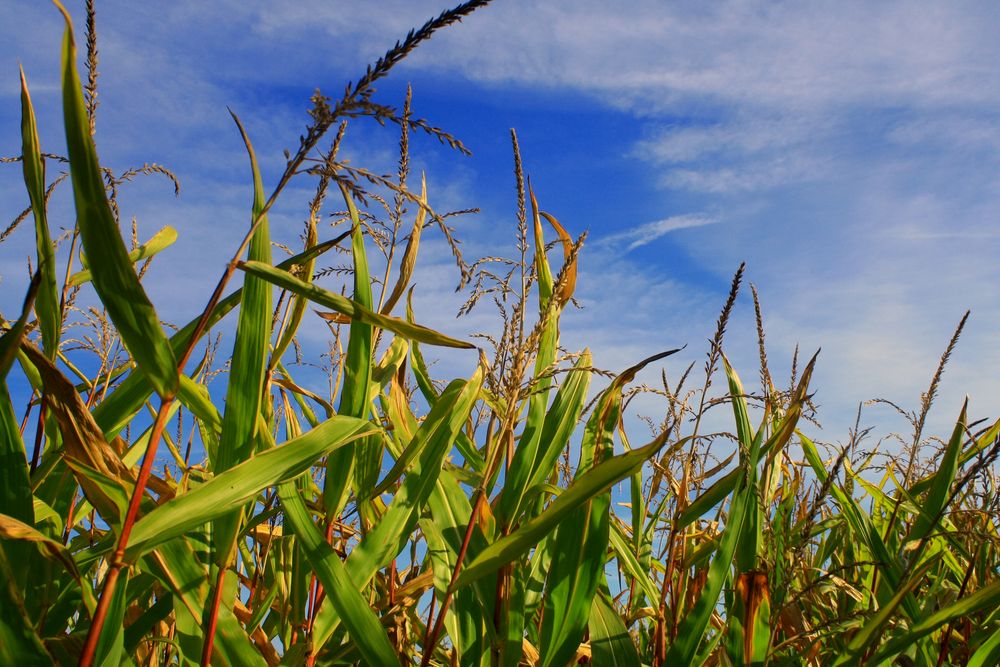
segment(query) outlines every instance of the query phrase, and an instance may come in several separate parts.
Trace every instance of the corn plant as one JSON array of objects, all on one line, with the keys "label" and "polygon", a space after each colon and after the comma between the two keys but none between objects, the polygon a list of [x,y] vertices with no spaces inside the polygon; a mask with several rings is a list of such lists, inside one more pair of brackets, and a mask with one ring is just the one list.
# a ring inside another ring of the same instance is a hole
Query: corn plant
[{"label": "corn plant", "polygon": [[[3,322],[0,356],[0,658],[2,664],[423,665],[571,665],[996,664],[1000,659],[996,462],[1000,422],[972,421],[965,405],[949,438],[928,440],[923,428],[942,374],[966,320],[961,321],[911,421],[914,435],[899,456],[864,449],[869,432],[856,426],[844,447],[826,447],[815,440],[811,383],[816,355],[780,389],[770,372],[756,289],[760,390],[748,391],[722,349],[745,270],[739,267],[711,339],[700,387],[691,388],[693,366],[654,387],[639,382],[640,373],[671,363],[676,345],[615,373],[595,368],[590,350],[568,352],[560,346],[560,322],[571,314],[584,235],[574,238],[527,186],[514,133],[515,257],[465,261],[446,214],[437,213],[425,184],[410,188],[409,138],[418,129],[463,152],[462,142],[413,115],[409,94],[401,110],[373,101],[374,83],[429,36],[488,3],[480,0],[459,5],[411,32],[335,100],[315,94],[308,127],[271,190],[266,190],[248,129],[233,115],[250,163],[248,229],[197,319],[166,330],[142,284],[146,267],[177,238],[170,228],[130,248],[118,218],[117,189],[139,173],[173,174],[151,164],[116,175],[100,163],[93,137],[97,94],[95,12],[87,3],[87,81],[80,80],[72,20],[57,0],[66,23],[61,59],[66,157],[43,153],[26,75],[21,76],[21,167],[30,206],[11,228],[31,216],[37,241],[33,276],[21,311]],[[450,244],[468,299],[461,312],[495,305],[501,330],[464,340],[419,325],[411,299],[422,235],[437,232]],[[400,165],[395,177],[380,176],[338,157],[349,122],[366,117],[400,127]],[[315,181],[300,253],[275,263],[267,215],[293,178]],[[46,176],[48,164],[66,165],[77,215],[61,287],[46,202],[67,175]],[[298,333],[314,312],[330,330],[329,387],[310,387],[300,372]],[[640,393],[659,395],[663,412],[648,442],[632,444],[629,404]],[[432,377],[425,353],[478,358],[472,375],[445,383]],[[350,257],[343,294],[317,266],[330,251]],[[16,372],[32,388],[20,420],[6,380]],[[326,199],[336,199],[343,231],[323,240]],[[716,407],[732,412],[727,430],[711,431],[706,414]],[[219,362],[219,330],[233,343],[227,364]],[[78,327],[90,327],[82,351],[67,338]],[[74,305],[86,289],[101,306],[88,310]],[[225,377],[224,397],[208,391],[217,377]]]}]

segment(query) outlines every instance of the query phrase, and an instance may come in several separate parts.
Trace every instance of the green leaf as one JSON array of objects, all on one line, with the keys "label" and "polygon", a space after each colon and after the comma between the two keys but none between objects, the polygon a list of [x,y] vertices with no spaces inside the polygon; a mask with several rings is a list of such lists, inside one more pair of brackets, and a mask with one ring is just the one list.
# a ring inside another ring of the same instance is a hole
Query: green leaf
[{"label": "green leaf", "polygon": [[26,452],[5,380],[0,379],[0,513],[8,515],[29,524],[34,524],[32,496]]},{"label": "green leaf", "polygon": [[[802,408],[807,397],[808,387],[817,357],[815,354],[804,370],[789,407],[781,421],[772,434],[759,448],[754,465],[771,452],[782,449],[787,443],[795,432],[795,428],[802,413]],[[677,518],[677,530],[686,527],[705,514],[731,494],[741,478],[741,470],[737,468],[727,474],[714,483],[685,509]]]},{"label": "green leaf", "polygon": [[[737,429],[738,447],[740,455],[740,465],[747,470],[746,484],[751,487],[756,498],[763,498],[758,478],[758,466],[764,431],[763,425],[755,435],[750,424],[746,399],[741,381],[724,354],[720,352],[728,381],[730,398],[733,408]],[[752,502],[753,510],[748,509],[743,537],[738,545],[735,557],[737,572],[741,574],[753,570],[756,566],[762,542],[762,533],[763,513],[760,505],[762,501]],[[768,419],[768,414],[764,415],[764,424]]]},{"label": "green leaf", "polygon": [[4,546],[9,547],[14,541],[29,545],[34,544],[38,551],[43,557],[56,563],[75,580],[80,588],[82,598],[88,611],[92,613],[96,606],[96,601],[89,581],[84,580],[70,551],[61,543],[47,537],[30,525],[12,516],[0,514],[0,537]]},{"label": "green leaf", "polygon": [[[858,504],[855,499],[845,492],[838,483],[832,483],[830,487],[830,491],[851,531],[872,554],[885,581],[885,589],[891,595],[898,590],[903,577],[903,570],[898,560],[891,555],[878,528],[874,525],[870,517]],[[821,484],[825,485],[828,475],[814,443],[803,434],[798,433],[804,455]],[[911,620],[920,618],[920,610],[912,594],[908,593],[903,600],[903,606]]]},{"label": "green leaf", "polygon": [[339,557],[314,524],[294,482],[285,482],[278,489],[286,519],[294,531],[304,552],[322,584],[329,600],[342,620],[367,665],[400,665],[399,661],[381,623],[370,607],[367,600],[361,595],[357,580],[351,577]]},{"label": "green leaf", "polygon": [[[604,492],[585,502],[559,524],[555,535],[544,606],[540,638],[542,667],[568,664],[581,641],[599,583],[603,580],[609,536],[610,492]],[[621,417],[623,381],[616,380],[602,395],[586,426],[581,444],[580,460],[575,478],[579,479],[614,451],[613,435]]]},{"label": "green leaf", "polygon": [[671,645],[664,664],[691,665],[696,652],[704,637],[712,614],[729,574],[734,555],[739,542],[746,518],[748,496],[745,483],[745,469],[740,468],[739,489],[733,497],[724,529],[714,557],[709,567],[707,578],[696,602],[680,624],[675,642]]},{"label": "green leaf", "polygon": [[107,614],[106,621],[101,630],[96,649],[93,664],[99,667],[117,667],[123,662],[124,644],[124,626],[127,596],[127,591],[129,580],[127,576],[116,587]]},{"label": "green leaf", "polygon": [[[141,373],[130,373],[94,410],[92,414],[109,441],[117,436],[148,398],[152,389],[148,379]],[[205,331],[209,330],[241,302],[243,291],[242,286],[221,300],[214,308],[207,321]],[[344,237],[336,237],[311,248],[278,264],[278,268],[290,268],[298,263],[307,261],[328,251],[342,241]],[[170,343],[175,355],[181,355],[190,342],[200,317],[192,320],[171,337]]]},{"label": "green leaf", "polygon": [[[429,405],[433,405],[436,400],[438,394],[430,378],[429,372],[418,343],[412,342],[410,347],[411,359],[411,366],[415,380],[422,394]],[[411,324],[415,324],[415,320],[412,305],[413,288],[411,287],[407,295],[406,317],[406,321]]]},{"label": "green leaf", "polygon": [[40,285],[40,273],[35,273],[20,317],[10,330],[0,338],[0,512],[30,524],[34,523],[32,507],[32,496],[26,452],[13,406],[7,387],[6,378],[19,349],[34,298]]},{"label": "green leaf", "polygon": [[461,588],[497,570],[525,553],[556,528],[563,519],[592,498],[608,490],[615,484],[633,473],[660,450],[666,441],[667,434],[664,433],[644,447],[613,457],[599,464],[574,480],[568,488],[539,515],[522,524],[516,531],[496,541],[488,547],[463,570],[455,584],[455,588]]},{"label": "green leaf", "polygon": [[157,392],[164,397],[171,397],[176,393],[178,382],[177,361],[157,316],[133,268],[105,193],[100,164],[92,137],[76,63],[76,48],[70,16],[57,1],[66,21],[62,58],[62,78],[64,121],[79,231],[83,248],[90,261],[93,283],[102,303],[130,354]]},{"label": "green leaf", "polygon": [[262,453],[216,476],[206,483],[163,504],[143,517],[135,524],[126,553],[127,558],[131,563],[139,555],[150,549],[209,521],[241,507],[265,488],[295,477],[307,470],[322,456],[359,438],[373,433],[376,428],[366,422],[351,417],[335,416],[297,438]]},{"label": "green leaf", "polygon": [[898,589],[889,602],[881,607],[864,625],[854,636],[846,647],[846,651],[835,664],[840,665],[857,664],[860,655],[873,643],[885,635],[889,622],[906,596],[920,584],[928,570],[940,559],[941,554],[937,554],[921,564],[904,584]]},{"label": "green leaf", "polygon": [[[158,548],[141,559],[142,569],[156,577],[173,596],[178,644],[182,652],[182,664],[196,663],[200,660],[204,638],[203,617],[210,590],[207,567],[202,563],[208,557],[204,550],[196,551],[191,545],[188,536],[175,538],[161,544]],[[212,657],[212,665],[225,665],[233,667],[263,667],[266,663],[256,650],[241,625],[235,617],[228,604],[220,604],[218,622]]]},{"label": "green leaf", "polygon": [[1000,581],[995,581],[972,594],[961,598],[949,605],[929,615],[922,618],[908,629],[895,636],[888,642],[871,659],[871,664],[878,664],[896,655],[909,646],[955,619],[963,617],[969,617],[985,609],[993,609],[1000,605]]},{"label": "green leaf", "polygon": [[52,665],[53,661],[48,653],[25,611],[23,598],[16,584],[17,579],[11,570],[4,551],[0,548],[0,664],[30,667]]},{"label": "green leaf", "polygon": [[17,321],[0,338],[0,380],[5,380],[18,353],[37,293],[41,283],[41,274],[36,272],[31,281],[23,305],[21,314]]},{"label": "green leaf", "polygon": [[[329,518],[339,513],[347,498],[349,481],[353,479],[358,496],[375,485],[381,461],[382,444],[364,440],[355,448],[338,452],[328,458],[323,500]],[[370,324],[356,318],[351,320],[346,358],[343,366],[344,376],[339,407],[339,413],[365,419],[369,412],[369,388],[372,370],[373,329]],[[362,226],[359,213],[351,195],[344,185],[340,184],[341,193],[347,206],[352,225],[351,242],[354,282],[354,301],[361,307],[371,310],[373,302]],[[362,503],[359,509],[368,520],[367,505]]]},{"label": "green leaf", "polygon": [[[215,472],[222,472],[250,458],[254,449],[253,435],[261,405],[271,322],[271,286],[256,276],[247,275],[244,285],[232,357],[230,376],[227,388],[221,435],[217,460],[212,463]],[[267,217],[263,210],[265,200],[261,178],[254,150],[246,132],[236,115],[232,114],[243,139],[250,159],[253,184],[253,200],[251,223],[255,228],[248,250],[248,257],[254,261],[270,263],[270,239]]]},{"label": "green leaf", "polygon": [[1000,629],[996,629],[990,636],[975,652],[970,658],[967,667],[988,667],[1000,663]]},{"label": "green leaf", "polygon": [[612,606],[605,593],[602,592],[594,598],[589,617],[590,642],[593,664],[611,667],[632,667],[642,664],[637,649],[620,615]]},{"label": "green leaf", "polygon": [[[401,453],[397,458],[393,466],[382,481],[369,493],[373,497],[385,493],[394,482],[398,480],[414,461],[418,459],[431,442],[427,434],[430,430],[423,432],[419,431],[406,443]],[[453,392],[448,396],[449,404],[454,408],[460,394]],[[454,424],[452,437],[458,438],[462,425],[460,421]],[[437,409],[436,422],[447,414],[441,409]],[[467,407],[471,412],[472,403],[462,402],[461,408],[463,412]],[[465,397],[474,401],[475,397],[470,394]],[[431,408],[433,412],[437,404]]]},{"label": "green leaf", "polygon": [[[933,477],[927,496],[918,506],[920,510],[907,537],[906,542],[922,540],[938,525],[943,515],[950,491],[959,467],[959,460],[967,424],[968,399],[966,399],[949,441],[939,461],[937,470]],[[915,553],[911,555],[911,562],[917,562],[919,554]]]},{"label": "green leaf", "polygon": [[[164,226],[147,241],[128,253],[129,261],[133,264],[153,256],[172,245],[178,239],[178,233],[173,227]],[[92,281],[92,273],[88,268],[70,276],[67,282],[67,286],[74,287]]]},{"label": "green leaf", "polygon": [[[277,342],[274,347],[269,365],[270,371],[280,364],[282,356],[294,339],[303,319],[308,301],[299,295],[295,295],[290,309]],[[317,220],[320,215],[320,207],[328,185],[329,181],[327,176],[322,176],[314,204],[311,208],[306,230],[304,246],[308,249],[316,244],[318,238],[317,231]],[[315,265],[315,257],[306,260],[295,269],[299,275],[307,282],[312,282]]]},{"label": "green leaf", "polygon": [[414,439],[425,443],[417,448],[421,453],[413,469],[404,479],[385,514],[348,557],[347,565],[354,579],[366,584],[377,570],[398,554],[408,540],[425,504],[434,489],[445,458],[457,433],[466,423],[478,397],[485,372],[480,365],[469,381],[454,380],[446,389],[414,435]]},{"label": "green leaf", "polygon": [[548,374],[555,361],[558,344],[558,322],[561,304],[552,300],[553,279],[545,251],[545,244],[537,201],[533,192],[529,189],[533,221],[535,256],[534,261],[537,277],[539,319],[543,323],[539,338],[533,377],[534,387],[527,402],[528,408],[514,458],[506,472],[504,485],[497,511],[497,517],[502,528],[506,533],[518,518],[518,513],[525,498],[525,491],[532,485],[544,480],[551,471],[550,467],[538,470],[545,460],[551,466],[566,441],[547,440],[543,431],[547,424],[550,429],[561,419],[571,418],[563,411],[571,409],[564,405],[554,405],[547,416],[546,411],[552,379]]},{"label": "green leaf", "polygon": [[[483,640],[486,621],[492,618],[493,610],[483,605],[473,586],[456,592],[445,618],[445,628],[458,654],[460,664],[481,664],[484,659],[488,660],[488,648]],[[458,545],[450,544],[439,521],[439,515],[432,518],[421,519],[419,523],[427,543],[428,555],[434,576],[435,590],[439,604],[443,599],[457,562]],[[447,526],[455,534],[461,529],[457,525]],[[488,625],[492,627],[491,619]]]},{"label": "green leaf", "polygon": [[[529,434],[529,426],[525,425],[525,434],[520,439],[509,468],[505,474],[505,479],[496,513],[502,525],[512,525],[519,517],[526,499],[526,490],[545,481],[551,474],[558,456],[566,446],[581,416],[591,377],[589,370],[593,359],[586,349],[557,392],[547,413],[543,412],[543,423],[530,429],[534,437],[525,437]],[[546,403],[546,394],[539,394],[543,411]],[[529,406],[529,417],[535,404],[531,402]]]},{"label": "green leaf", "polygon": [[61,325],[61,314],[57,286],[55,253],[48,226],[45,197],[45,170],[41,152],[34,112],[23,68],[20,70],[21,80],[21,103],[22,167],[25,184],[28,192],[35,224],[38,271],[41,280],[35,306],[44,349],[49,358],[54,359],[58,348]]},{"label": "green leaf", "polygon": [[[384,515],[349,556],[346,564],[352,580],[365,587],[378,570],[394,558],[408,539],[426,504],[431,508],[432,515],[441,523],[446,539],[455,538],[456,533],[467,524],[472,511],[454,479],[442,466],[442,461],[455,437],[471,413],[483,381],[483,370],[480,366],[468,382],[456,380],[447,387],[430,413],[416,431],[412,439],[422,442],[417,448],[421,453],[411,472],[407,475]],[[327,640],[338,617],[330,607],[322,606],[314,627],[314,641],[320,644]],[[417,428],[414,419],[407,427]]]},{"label": "green leaf", "polygon": [[409,340],[447,347],[474,349],[474,345],[447,336],[422,326],[409,323],[394,317],[380,315],[365,308],[352,300],[300,280],[291,274],[276,267],[256,262],[239,262],[238,267],[246,272],[259,276],[280,287],[301,295],[314,303],[331,309],[350,317],[392,332]]},{"label": "green leaf", "polygon": [[[223,472],[249,459],[253,454],[256,442],[254,435],[262,405],[267,358],[271,328],[271,286],[265,281],[248,274],[245,278],[227,388],[221,433],[212,468],[215,473]],[[253,186],[253,200],[251,216],[251,227],[253,231],[248,250],[248,259],[269,263],[271,259],[268,219],[264,210],[265,198],[262,182],[253,146],[243,126],[236,115],[231,112],[245,145],[249,157]],[[234,549],[243,513],[235,510],[231,515],[217,515],[214,534],[215,556],[220,565],[227,563]]]},{"label": "green leaf", "polygon": [[658,600],[660,592],[647,571],[640,563],[636,555],[632,551],[629,543],[616,523],[612,522],[609,542],[617,558],[618,564],[625,574],[634,579],[641,590],[651,602]]},{"label": "green leaf", "polygon": [[548,667],[565,665],[570,661],[581,641],[590,614],[598,584],[603,579],[608,544],[610,493],[605,492],[584,503],[562,522],[557,531],[547,586],[540,640],[542,651],[542,665]]}]

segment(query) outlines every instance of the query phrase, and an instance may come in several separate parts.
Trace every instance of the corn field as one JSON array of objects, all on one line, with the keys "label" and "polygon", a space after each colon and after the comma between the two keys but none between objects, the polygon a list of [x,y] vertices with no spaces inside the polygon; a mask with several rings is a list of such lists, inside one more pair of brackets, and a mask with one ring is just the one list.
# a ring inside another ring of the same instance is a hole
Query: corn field
[{"label": "corn field", "polygon": [[[973,421],[964,406],[949,434],[925,434],[924,421],[965,321],[960,322],[910,420],[913,437],[892,457],[864,449],[865,431],[855,428],[842,448],[815,443],[811,380],[818,354],[777,382],[769,370],[759,299],[754,289],[759,387],[748,389],[723,352],[727,326],[745,279],[738,268],[701,368],[670,368],[673,348],[611,373],[594,368],[590,351],[560,347],[560,319],[570,318],[584,238],[541,207],[525,176],[514,133],[513,258],[464,259],[449,216],[434,210],[432,193],[409,173],[409,136],[416,130],[464,152],[462,142],[413,114],[409,95],[399,109],[374,100],[375,84],[418,45],[489,2],[476,0],[457,6],[409,33],[336,98],[314,95],[308,124],[274,184],[263,183],[249,129],[232,116],[247,149],[247,226],[218,282],[194,297],[208,304],[191,322],[165,328],[142,284],[146,268],[178,238],[172,227],[141,243],[120,221],[116,193],[133,177],[170,171],[148,164],[118,176],[101,163],[93,137],[97,60],[93,2],[88,2],[82,79],[72,18],[57,0],[66,24],[61,54],[61,92],[67,156],[49,154],[37,130],[27,75],[21,77],[22,151],[3,168],[21,168],[30,206],[19,220],[35,227],[34,274],[20,312],[4,314],[0,349],[0,663],[6,665],[544,665],[994,665],[1000,663],[1000,588],[995,461],[1000,451],[1000,421]],[[463,341],[422,325],[412,297],[421,238],[431,233],[448,243],[468,299],[462,310],[494,309],[501,328]],[[400,132],[399,172],[387,177],[340,159],[339,147],[350,126],[368,118]],[[303,210],[303,246],[285,261],[274,261],[268,214],[292,181],[315,187]],[[319,318],[329,330],[328,387],[299,380],[298,335],[307,318]],[[650,441],[629,433],[628,404],[637,394],[655,394],[663,408]],[[56,187],[71,188],[76,217],[72,235],[54,243],[46,203]],[[430,353],[479,360],[469,378],[431,377]],[[93,350],[68,349],[68,331],[82,322],[95,330]],[[330,252],[349,260],[349,269],[331,277],[317,263]],[[660,387],[636,382],[641,371],[661,369]],[[8,390],[14,376],[22,376],[31,396]],[[79,295],[92,294],[100,308],[77,308]],[[728,412],[721,432],[704,415]],[[224,397],[208,391],[213,378],[225,386]],[[325,237],[330,206],[338,225]],[[57,276],[57,253],[71,268]]]}]

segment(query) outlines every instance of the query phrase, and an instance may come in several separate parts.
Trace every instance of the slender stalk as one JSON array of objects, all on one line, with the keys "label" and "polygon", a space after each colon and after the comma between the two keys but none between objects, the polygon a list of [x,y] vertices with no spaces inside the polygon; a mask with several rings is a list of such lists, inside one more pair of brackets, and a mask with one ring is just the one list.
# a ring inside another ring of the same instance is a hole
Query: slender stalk
[{"label": "slender stalk", "polygon": [[429,634],[426,641],[421,662],[421,667],[428,666],[440,633],[443,628],[445,618],[453,596],[455,584],[461,571],[461,567],[468,549],[477,519],[486,495],[483,491],[479,489],[475,499],[470,519],[467,525],[462,544],[457,557],[451,580],[432,630]]},{"label": "slender stalk", "polygon": [[211,658],[217,626],[218,615],[221,599],[226,568],[222,566],[220,566],[209,604],[209,617],[201,660],[202,667],[210,667],[211,663]]},{"label": "slender stalk", "polygon": [[123,523],[116,548],[109,562],[109,569],[104,581],[101,593],[84,646],[79,663],[80,667],[90,667],[93,663],[97,645],[124,562],[124,555],[133,526],[137,518],[141,499],[150,476],[159,441],[168,420],[170,406],[174,399],[173,395],[163,398],[151,431],[149,444],[144,454],[140,470]]}]

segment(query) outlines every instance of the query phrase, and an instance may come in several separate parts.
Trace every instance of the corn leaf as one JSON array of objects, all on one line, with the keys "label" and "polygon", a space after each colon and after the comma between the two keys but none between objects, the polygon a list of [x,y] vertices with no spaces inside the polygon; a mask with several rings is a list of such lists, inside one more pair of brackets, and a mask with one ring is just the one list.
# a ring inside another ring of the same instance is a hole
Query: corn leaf
[{"label": "corn leaf", "polygon": [[[227,387],[222,427],[215,460],[211,461],[213,472],[223,472],[249,459],[255,450],[256,440],[254,436],[262,406],[267,358],[271,327],[271,285],[255,276],[247,275],[245,279]],[[248,259],[270,264],[270,237],[262,181],[254,149],[247,133],[237,116],[230,112],[239,130],[249,157],[253,187],[253,202],[251,212],[251,227],[253,231],[248,250]],[[229,515],[216,515],[214,538],[216,562],[221,566],[228,562],[232,554],[243,517],[242,511],[235,511]]]},{"label": "corn leaf", "polygon": [[424,443],[417,448],[420,453],[417,463],[394,494],[392,502],[385,514],[348,557],[347,565],[354,579],[367,583],[377,570],[394,557],[408,540],[424,506],[435,487],[443,466],[444,458],[449,450],[457,432],[464,426],[477,400],[484,376],[484,369],[480,366],[468,381],[454,380],[445,390],[413,437]]},{"label": "corn leaf", "polygon": [[1000,581],[995,581],[975,592],[959,599],[951,604],[924,617],[907,629],[899,633],[884,645],[871,659],[872,664],[878,664],[901,651],[955,619],[970,616],[984,610],[996,608],[1000,603]]},{"label": "corn leaf", "polygon": [[22,167],[25,184],[28,192],[35,224],[37,258],[41,283],[38,289],[35,307],[42,336],[43,348],[48,356],[54,360],[57,351],[62,321],[57,288],[55,253],[48,226],[45,197],[45,168],[42,158],[34,112],[23,67],[20,71],[21,79],[21,101]]},{"label": "corn leaf", "polygon": [[209,521],[241,507],[263,489],[299,475],[326,454],[374,432],[374,428],[366,422],[349,417],[335,416],[295,439],[261,453],[217,475],[207,482],[161,505],[142,518],[135,524],[126,554],[131,561],[144,552]]},{"label": "corn leaf", "polygon": [[[966,399],[949,441],[939,462],[926,498],[919,504],[920,512],[913,524],[906,539],[907,542],[921,540],[927,536],[941,520],[950,491],[959,467],[959,459],[967,425],[968,398]],[[914,563],[919,558],[919,554],[911,554]]]},{"label": "corn leaf", "polygon": [[349,317],[392,332],[409,340],[435,345],[467,349],[473,349],[474,345],[447,336],[420,325],[412,324],[394,317],[380,315],[359,305],[355,301],[300,280],[286,271],[264,264],[250,261],[239,263],[238,267],[248,273],[259,276],[280,287],[301,295],[319,305],[332,309]]},{"label": "corn leaf", "polygon": [[967,667],[989,667],[1000,663],[1000,629],[996,629],[989,637],[973,654],[970,658]]},{"label": "corn leaf", "polygon": [[46,666],[54,664],[25,610],[23,598],[16,584],[17,580],[12,571],[3,549],[0,549],[0,663],[5,665]]},{"label": "corn leaf", "polygon": [[663,447],[666,441],[665,433],[643,447],[611,458],[599,464],[579,477],[539,515],[522,524],[516,531],[494,542],[488,547],[463,570],[455,584],[455,588],[466,586],[497,570],[525,553],[555,529],[563,519],[592,498],[604,492],[636,470]]},{"label": "corn leaf", "polygon": [[6,378],[19,349],[35,295],[40,285],[40,274],[36,272],[30,288],[20,317],[0,339],[0,512],[30,524],[34,523],[31,489],[26,452],[13,406],[7,387]]},{"label": "corn leaf", "polygon": [[[173,227],[164,226],[146,242],[140,245],[128,253],[128,260],[133,264],[153,256],[172,245],[178,239],[178,233]],[[82,285],[92,280],[92,274],[89,269],[85,269],[70,276],[67,282],[68,286],[73,287]]]},{"label": "corn leaf", "polygon": [[[111,440],[120,433],[143,405],[153,389],[146,376],[140,373],[131,373],[94,409],[93,415],[107,439]],[[220,321],[241,302],[243,291],[242,286],[219,301],[209,316],[205,332]],[[286,269],[327,252],[343,240],[341,236],[324,242],[288,259],[276,266],[280,269]],[[183,327],[171,337],[170,343],[175,355],[180,355],[190,343],[199,318],[195,318]]]},{"label": "corn leaf", "polygon": [[64,121],[79,231],[83,247],[90,261],[94,287],[131,356],[160,396],[173,396],[177,391],[178,372],[176,359],[154,309],[136,275],[105,193],[100,164],[89,128],[89,123],[76,63],[76,47],[70,16],[57,0],[66,22],[62,58],[62,78]]},{"label": "corn leaf", "polygon": [[[357,447],[336,452],[327,459],[323,501],[328,517],[336,516],[346,501],[352,479],[359,494],[375,485],[381,460],[381,444],[369,441],[360,442]],[[372,368],[373,327],[368,323],[356,318],[350,321],[348,346],[344,366],[344,382],[342,387],[339,408],[340,414],[365,419],[369,412],[369,390]],[[352,197],[341,183],[341,192],[347,206],[352,226],[351,239],[354,285],[354,300],[360,307],[372,310],[373,301],[362,227],[359,214]],[[367,506],[363,503],[359,509],[367,519]]]},{"label": "corn leaf", "polygon": [[413,273],[419,248],[420,239],[426,216],[427,195],[426,176],[422,175],[422,180],[420,197],[413,227],[409,236],[400,264],[399,275],[388,297],[384,302],[380,311],[382,315],[389,315],[404,293]]},{"label": "corn leaf", "polygon": [[5,514],[30,524],[34,523],[32,496],[26,452],[5,380],[0,380],[0,514]]},{"label": "corn leaf", "polygon": [[[782,449],[794,434],[807,394],[808,387],[817,357],[814,355],[804,370],[790,405],[784,416],[772,434],[760,447],[754,466],[770,452]],[[731,493],[741,478],[741,470],[735,469],[718,480],[682,511],[677,520],[677,529],[688,526],[716,506]]]},{"label": "corn leaf", "polygon": [[[542,667],[568,664],[581,641],[599,583],[603,580],[609,536],[610,492],[604,492],[583,503],[561,522],[556,531],[544,605],[542,629],[539,636]],[[580,478],[610,456],[614,451],[613,435],[621,417],[622,389],[624,382],[616,379],[602,395],[584,430],[576,479]]]},{"label": "corn leaf", "polygon": [[635,645],[620,615],[613,607],[606,593],[603,591],[594,598],[590,612],[588,628],[589,630],[593,665],[605,665],[609,667],[632,667],[642,663]]},{"label": "corn leaf", "polygon": [[[886,590],[893,593],[898,590],[903,576],[902,568],[898,560],[892,557],[880,531],[873,523],[871,518],[836,482],[830,485],[830,491],[847,523],[853,533],[872,554],[879,565],[879,570],[882,574],[887,585]],[[826,483],[828,473],[820,458],[814,443],[807,437],[798,433],[806,458],[820,482]],[[912,621],[920,617],[919,607],[911,593],[904,596],[903,606]]]},{"label": "corn leaf", "polygon": [[731,502],[724,530],[708,570],[708,575],[697,601],[682,621],[678,629],[676,641],[671,645],[666,658],[666,664],[692,665],[697,650],[705,637],[711,616],[727,579],[746,519],[749,493],[746,491],[751,488],[745,484],[745,469],[740,468],[739,486]]},{"label": "corn leaf", "polygon": [[888,603],[879,609],[852,638],[836,665],[856,664],[860,655],[874,642],[881,638],[886,632],[889,622],[907,595],[919,585],[928,571],[940,559],[940,554],[925,561],[916,569],[903,586],[899,588]]},{"label": "corn leaf", "polygon": [[327,593],[328,597],[362,656],[366,664],[387,666],[400,664],[380,622],[361,593],[357,579],[351,577],[343,563],[314,524],[294,482],[286,482],[279,487],[279,493],[286,518],[298,537],[300,544]]},{"label": "corn leaf", "polygon": [[[551,407],[545,412],[545,394],[541,394],[542,425],[531,430],[536,436],[528,439],[522,435],[506,475],[497,510],[497,515],[503,525],[510,525],[520,517],[527,489],[546,480],[550,475],[558,456],[566,446],[580,418],[591,376],[588,370],[592,363],[590,352],[585,350],[576,363],[576,370],[568,374],[566,379],[555,395]],[[529,409],[529,420],[531,408],[537,404],[531,403]],[[525,430],[526,435],[529,428],[526,423]]]}]

